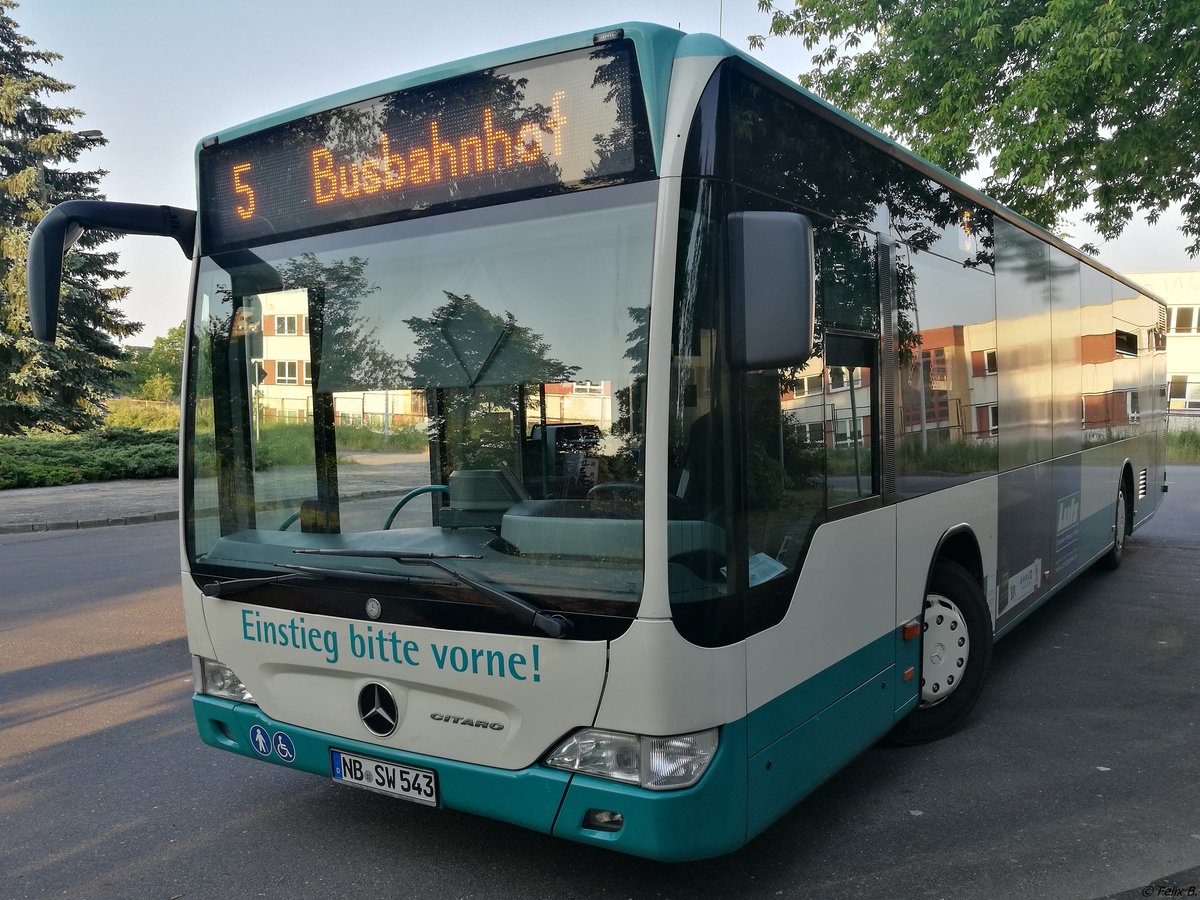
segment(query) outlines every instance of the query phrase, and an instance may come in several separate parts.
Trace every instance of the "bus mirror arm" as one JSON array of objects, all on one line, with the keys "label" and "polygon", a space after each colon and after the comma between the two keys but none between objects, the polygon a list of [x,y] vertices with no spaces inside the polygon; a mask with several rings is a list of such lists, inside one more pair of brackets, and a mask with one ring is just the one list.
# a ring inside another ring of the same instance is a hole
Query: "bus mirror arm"
[{"label": "bus mirror arm", "polygon": [[803,366],[812,355],[814,340],[815,304],[815,259],[812,222],[800,213],[766,211],[732,212],[727,218],[728,253],[732,312],[730,349],[733,366],[742,371],[761,369]]},{"label": "bus mirror arm", "polygon": [[31,324],[34,336],[42,342],[53,343],[57,329],[64,253],[89,229],[99,229],[121,234],[144,234],[175,238],[187,258],[192,258],[195,241],[196,212],[173,207],[86,200],[72,200],[58,205],[41,220],[30,239],[27,258],[27,291]]}]

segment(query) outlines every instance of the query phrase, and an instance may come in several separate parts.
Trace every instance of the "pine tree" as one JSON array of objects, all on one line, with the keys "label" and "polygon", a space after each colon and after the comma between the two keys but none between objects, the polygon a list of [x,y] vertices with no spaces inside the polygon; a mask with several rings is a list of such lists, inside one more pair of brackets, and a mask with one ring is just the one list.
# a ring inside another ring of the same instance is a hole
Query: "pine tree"
[{"label": "pine tree", "polygon": [[68,128],[82,113],[76,108],[51,106],[47,101],[73,87],[39,71],[62,57],[55,53],[36,49],[8,13],[16,8],[16,0],[0,0],[0,434],[13,434],[35,429],[76,431],[99,423],[103,401],[112,394],[121,352],[115,340],[139,332],[142,324],[129,321],[118,305],[129,289],[108,285],[125,274],[117,269],[118,253],[100,249],[115,236],[100,232],[87,232],[65,259],[58,339],[52,348],[38,343],[30,333],[25,300],[26,250],[31,230],[52,206],[70,199],[103,199],[98,189],[104,170],[72,171],[63,166],[76,163],[84,149],[103,143],[103,138],[76,133]]}]

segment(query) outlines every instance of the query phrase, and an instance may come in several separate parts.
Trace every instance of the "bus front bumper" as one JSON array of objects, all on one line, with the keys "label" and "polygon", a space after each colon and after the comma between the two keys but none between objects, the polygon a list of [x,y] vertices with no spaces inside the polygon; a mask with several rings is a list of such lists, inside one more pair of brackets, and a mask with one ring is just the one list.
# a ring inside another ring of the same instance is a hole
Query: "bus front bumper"
[{"label": "bus front bumper", "polygon": [[[738,849],[746,842],[745,732],[743,722],[722,727],[720,747],[704,777],[694,787],[677,791],[656,791],[536,765],[520,770],[507,770],[417,754],[334,736],[280,722],[264,714],[258,706],[195,694],[193,707],[200,737],[209,746],[332,779],[332,749],[437,773],[439,807],[477,814],[562,838],[662,861],[679,861],[711,857]],[[283,759],[272,749],[256,750],[252,735],[259,730],[270,735],[285,734],[291,759]],[[592,810],[620,813],[622,826],[613,832],[584,826]]]}]

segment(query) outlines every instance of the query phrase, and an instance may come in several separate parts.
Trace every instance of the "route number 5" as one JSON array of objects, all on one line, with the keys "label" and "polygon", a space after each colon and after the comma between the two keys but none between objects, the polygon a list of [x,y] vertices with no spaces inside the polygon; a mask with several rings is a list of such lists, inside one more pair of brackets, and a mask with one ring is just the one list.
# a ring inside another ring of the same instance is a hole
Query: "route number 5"
[{"label": "route number 5", "polygon": [[237,214],[244,220],[248,220],[253,216],[256,207],[255,194],[251,186],[242,181],[242,175],[251,169],[251,164],[245,163],[233,166],[232,174],[234,191],[244,200],[244,204],[236,207]]}]

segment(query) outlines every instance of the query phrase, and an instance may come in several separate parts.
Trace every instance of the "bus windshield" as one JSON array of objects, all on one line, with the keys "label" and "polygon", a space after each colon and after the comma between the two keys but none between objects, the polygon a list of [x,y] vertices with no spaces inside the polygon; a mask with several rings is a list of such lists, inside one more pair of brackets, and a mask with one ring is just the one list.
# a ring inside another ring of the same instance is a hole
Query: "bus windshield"
[{"label": "bus windshield", "polygon": [[[382,576],[360,590],[413,602],[385,605],[385,619],[430,622],[429,605],[438,605],[447,627],[468,627],[473,608],[456,617],[445,610],[487,604],[451,573],[484,582],[544,606],[587,615],[624,618],[634,615],[642,578],[643,403],[655,185],[643,182],[388,224],[207,257],[200,264],[192,324],[190,455],[186,463],[185,513],[188,550],[196,575],[251,578],[321,568],[322,590],[311,594],[337,603],[339,577],[351,591],[363,576]],[[437,568],[372,556],[296,553],[304,550],[383,551],[436,556]],[[479,627],[504,630],[490,618]]]}]

